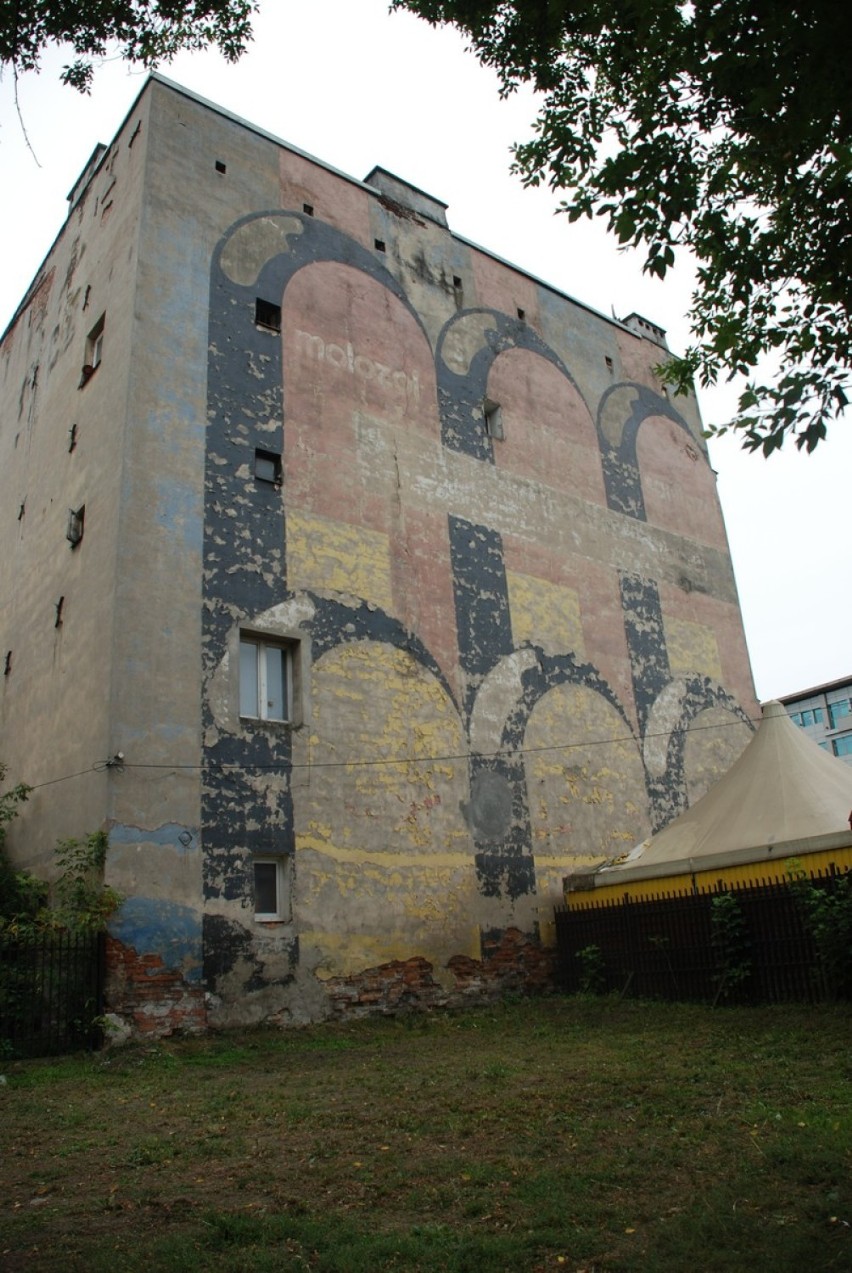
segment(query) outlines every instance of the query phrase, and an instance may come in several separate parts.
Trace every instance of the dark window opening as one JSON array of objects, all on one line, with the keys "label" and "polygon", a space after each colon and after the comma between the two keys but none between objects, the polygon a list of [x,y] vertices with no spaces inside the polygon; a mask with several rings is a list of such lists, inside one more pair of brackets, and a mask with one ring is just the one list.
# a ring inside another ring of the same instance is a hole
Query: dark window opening
[{"label": "dark window opening", "polygon": [[281,331],[282,311],[280,305],[260,298],[256,298],[255,317],[255,322],[258,327],[278,333]]},{"label": "dark window opening", "polygon": [[609,356],[605,356],[605,364],[608,371],[612,373],[614,369],[613,359]]},{"label": "dark window opening", "polygon": [[10,650],[6,652],[4,670],[4,676],[10,676],[12,665],[12,651]]},{"label": "dark window opening", "polygon": [[463,283],[461,277],[457,276],[453,276],[453,287],[454,301],[457,309],[462,309],[464,301]]},{"label": "dark window opening", "polygon": [[313,217],[314,215],[314,206],[305,202],[303,205],[303,213],[308,216]]},{"label": "dark window opening", "polygon": [[68,449],[69,453],[74,451],[76,447],[78,438],[78,427],[76,423],[73,423],[68,432],[69,434],[69,442]]},{"label": "dark window opening", "polygon": [[276,485],[280,485],[282,480],[282,459],[280,454],[258,449],[255,450],[255,476],[257,480]]},{"label": "dark window opening", "polygon": [[500,405],[487,399],[484,404],[483,411],[487,436],[501,441],[504,437],[504,433],[502,415]]},{"label": "dark window opening", "polygon": [[226,164],[220,160],[216,160],[215,163],[215,171],[221,174],[225,174],[227,170]]},{"label": "dark window opening", "polygon": [[85,505],[81,505],[77,510],[69,509],[67,522],[66,537],[73,549],[82,541],[84,531]]},{"label": "dark window opening", "polygon": [[62,626],[63,620],[64,596],[61,596],[55,606],[55,618],[54,627],[57,629]]},{"label": "dark window opening", "polygon": [[386,245],[384,240],[378,239],[374,239],[374,245],[376,250],[383,253],[386,252]]},{"label": "dark window opening", "polygon": [[521,321],[525,321],[525,309],[518,307],[517,310],[517,318]]},{"label": "dark window opening", "polygon": [[254,861],[254,882],[255,914],[277,916],[279,912],[279,897],[278,878],[279,872],[277,863],[269,861]]},{"label": "dark window opening", "polygon": [[25,513],[25,501],[20,504],[19,511],[17,519],[19,522],[22,521]]}]

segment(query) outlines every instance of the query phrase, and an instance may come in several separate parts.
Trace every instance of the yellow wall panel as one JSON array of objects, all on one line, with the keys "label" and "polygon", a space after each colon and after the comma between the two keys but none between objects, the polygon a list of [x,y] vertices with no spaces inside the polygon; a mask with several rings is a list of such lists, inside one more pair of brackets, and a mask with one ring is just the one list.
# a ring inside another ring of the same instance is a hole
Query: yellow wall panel
[{"label": "yellow wall panel", "polygon": [[527,641],[540,645],[549,652],[575,652],[585,658],[579,597],[576,591],[535,577],[513,572],[507,572],[513,638],[517,646]]},{"label": "yellow wall panel", "polygon": [[361,597],[388,611],[392,611],[392,599],[389,538],[384,534],[346,523],[293,512],[287,516],[287,553],[289,586],[294,590],[309,589],[336,591]]}]

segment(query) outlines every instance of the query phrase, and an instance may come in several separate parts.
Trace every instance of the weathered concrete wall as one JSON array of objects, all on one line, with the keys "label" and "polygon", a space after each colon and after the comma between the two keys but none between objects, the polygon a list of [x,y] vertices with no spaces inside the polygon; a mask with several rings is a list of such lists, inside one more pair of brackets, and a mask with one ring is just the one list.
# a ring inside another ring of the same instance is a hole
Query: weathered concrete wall
[{"label": "weathered concrete wall", "polygon": [[[541,951],[566,870],[619,854],[698,795],[730,763],[748,738],[753,696],[726,541],[694,402],[675,410],[653,373],[662,351],[456,239],[436,221],[281,152],[281,210],[241,218],[218,247],[212,271],[205,591],[207,771],[202,809],[206,869],[206,971],[217,1020],[297,1019],[322,1013],[454,1000],[460,959],[476,968],[510,930]],[[239,628],[301,641],[306,660],[301,723],[278,725],[241,719],[233,688]],[[255,855],[279,855],[286,864],[290,907],[277,923],[252,920],[251,865]],[[251,477],[256,446],[282,455],[281,490],[265,489]],[[257,296],[281,305],[281,336],[256,330],[253,306]],[[503,439],[487,436],[485,399],[501,406]]]},{"label": "weathered concrete wall", "polygon": [[[115,775],[102,767],[118,746],[110,711],[114,675],[113,640],[119,615],[115,605],[116,557],[120,535],[121,481],[127,427],[128,377],[133,341],[137,254],[147,138],[140,125],[147,112],[145,101],[78,187],[64,228],[0,345],[0,473],[3,477],[0,516],[5,551],[0,556],[0,651],[6,673],[0,682],[0,756],[10,768],[9,780],[24,780],[37,788],[10,832],[10,852],[42,874],[52,874],[56,838],[82,834],[108,825]],[[74,547],[66,538],[68,510],[86,506],[82,540]],[[82,372],[93,356],[89,336],[103,318],[101,361],[91,376]]]},{"label": "weathered concrete wall", "polygon": [[[17,476],[1,511],[19,557],[0,566],[4,589],[23,600],[21,631],[46,637],[18,659],[14,626],[3,639],[14,660],[3,687],[3,728],[22,732],[30,782],[123,752],[126,766],[77,780],[64,810],[38,799],[19,828],[41,838],[109,826],[109,881],[128,897],[113,926],[113,998],[140,1031],[259,1020],[305,1020],[350,1011],[453,1002],[547,979],[552,912],[566,871],[618,854],[698,796],[744,746],[755,705],[727,545],[694,400],[667,400],[654,373],[661,347],[576,304],[449,233],[439,206],[382,177],[390,195],[348,179],[157,80],[147,85],[112,149],[86,197],[99,212],[76,247],[68,223],[28,308],[3,346],[4,447],[25,488],[50,470],[54,447],[26,388],[43,345],[80,343],[84,293],[61,283],[92,261],[89,303],[109,311],[104,363],[83,391],[76,388],[77,354],[51,364],[50,418],[58,418],[69,397],[89,407],[76,448],[39,488],[43,509],[37,535],[17,522]],[[290,643],[296,708],[287,723],[252,719],[239,711],[239,633]],[[257,857],[280,864],[278,916],[256,919],[252,868]],[[87,499],[86,538],[73,553],[64,542],[64,507]],[[255,478],[255,451],[280,458],[280,483]],[[51,628],[55,592],[74,602],[61,629]],[[485,403],[500,404],[503,438],[489,436]],[[60,724],[61,750],[46,761],[45,738]],[[272,306],[273,322],[257,324],[256,301]],[[21,468],[13,437],[33,457]]]}]

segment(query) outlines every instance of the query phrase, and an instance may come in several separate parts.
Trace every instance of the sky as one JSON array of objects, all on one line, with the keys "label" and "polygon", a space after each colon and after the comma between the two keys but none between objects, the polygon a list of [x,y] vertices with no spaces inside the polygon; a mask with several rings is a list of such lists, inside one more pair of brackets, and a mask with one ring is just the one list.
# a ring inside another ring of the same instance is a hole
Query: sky
[{"label": "sky", "polygon": [[[495,74],[481,67],[454,30],[434,29],[407,13],[389,13],[386,0],[262,0],[252,46],[235,67],[213,51],[184,55],[158,69],[170,79],[359,180],[378,164],[447,203],[450,229],[606,315],[638,312],[666,329],[672,350],[686,348],[692,272],[686,261],[662,282],[642,275],[640,254],[621,251],[600,224],[571,225],[556,213],[558,198],[546,189],[525,189],[510,172],[511,144],[530,138],[536,103],[529,93],[501,102]],[[767,459],[744,452],[735,437],[711,440],[710,451],[728,532],[758,699],[765,700],[851,675],[852,585],[849,485],[852,478],[852,414],[810,457],[792,447]],[[146,77],[114,57],[99,65],[89,97],[58,83],[68,52],[50,50],[38,74],[26,74],[15,84],[7,69],[0,81],[0,243],[0,333],[5,327],[65,220],[68,194],[97,142],[111,141]],[[737,390],[726,385],[698,392],[704,423],[723,423],[733,415]]]}]

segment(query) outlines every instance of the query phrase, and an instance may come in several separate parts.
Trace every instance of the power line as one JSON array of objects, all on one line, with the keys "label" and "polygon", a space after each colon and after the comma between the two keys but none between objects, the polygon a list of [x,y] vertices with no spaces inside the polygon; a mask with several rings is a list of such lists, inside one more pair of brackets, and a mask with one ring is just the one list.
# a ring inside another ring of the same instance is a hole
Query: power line
[{"label": "power line", "polygon": [[[501,749],[491,752],[469,752],[407,757],[395,759],[384,758],[330,761],[317,761],[259,764],[210,762],[195,764],[130,762],[123,759],[119,764],[113,760],[96,763],[86,769],[29,786],[34,791],[88,774],[114,770],[119,773],[129,769],[142,770],[165,770],[189,772],[207,769],[222,772],[236,771],[248,773],[279,771],[283,769],[298,771],[317,769],[351,769],[355,768],[438,764],[453,761],[467,761],[473,756],[484,759],[511,759],[550,752],[578,750],[584,748],[638,742],[632,734],[534,747]],[[743,725],[744,721],[740,718],[729,722],[695,726],[690,729],[683,729],[645,734],[642,742],[655,738],[668,738],[675,735],[730,728]]]}]

